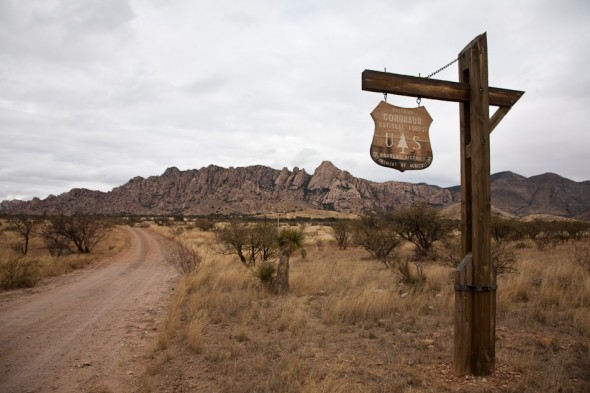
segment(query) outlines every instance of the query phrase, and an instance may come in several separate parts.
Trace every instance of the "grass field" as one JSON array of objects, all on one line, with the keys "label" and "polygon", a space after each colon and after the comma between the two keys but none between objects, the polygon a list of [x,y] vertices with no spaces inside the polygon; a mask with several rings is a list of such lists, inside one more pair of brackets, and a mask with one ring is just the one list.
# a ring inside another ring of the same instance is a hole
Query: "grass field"
[{"label": "grass field", "polygon": [[454,300],[453,269],[435,263],[426,267],[427,283],[416,287],[405,285],[392,270],[369,258],[365,251],[352,247],[344,251],[338,250],[323,226],[307,226],[306,259],[298,255],[291,258],[291,294],[284,296],[270,295],[236,257],[215,255],[210,249],[215,240],[213,234],[196,230],[185,231],[181,236],[200,250],[203,260],[196,272],[185,276],[178,285],[168,320],[143,378],[143,392],[527,392],[590,392],[590,278],[588,273],[570,261],[572,243],[540,251],[531,243],[524,242],[515,249],[519,272],[499,278],[497,297],[497,335],[495,372],[486,378],[454,377],[452,369]]},{"label": "grass field", "polygon": [[31,237],[28,253],[24,258],[12,249],[14,245],[19,244],[20,240],[14,232],[7,229],[9,225],[0,221],[0,266],[0,283],[2,283],[10,266],[18,263],[21,267],[24,263],[29,266],[24,282],[22,286],[33,286],[39,281],[47,277],[57,276],[87,266],[92,263],[118,253],[126,247],[126,237],[120,232],[120,228],[114,226],[105,239],[96,245],[90,254],[81,254],[75,253],[53,258],[46,248],[41,237],[37,235]]}]

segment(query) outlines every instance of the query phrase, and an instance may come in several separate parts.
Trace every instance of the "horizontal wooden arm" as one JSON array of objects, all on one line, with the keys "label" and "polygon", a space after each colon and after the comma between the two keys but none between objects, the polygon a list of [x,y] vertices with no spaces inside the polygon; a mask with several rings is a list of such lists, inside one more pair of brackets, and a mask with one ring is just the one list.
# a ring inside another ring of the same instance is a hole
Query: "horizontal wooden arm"
[{"label": "horizontal wooden arm", "polygon": [[[383,93],[447,101],[460,102],[468,102],[470,94],[469,84],[417,77],[377,71],[369,70],[365,70],[362,74],[362,90]],[[494,106],[503,107],[510,107],[514,105],[525,92],[521,91],[489,87],[489,104]]]}]

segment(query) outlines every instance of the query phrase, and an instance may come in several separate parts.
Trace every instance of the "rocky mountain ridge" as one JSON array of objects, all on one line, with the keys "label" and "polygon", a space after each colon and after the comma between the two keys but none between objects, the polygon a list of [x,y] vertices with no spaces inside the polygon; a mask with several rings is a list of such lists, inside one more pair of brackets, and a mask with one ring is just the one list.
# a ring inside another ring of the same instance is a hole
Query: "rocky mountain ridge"
[{"label": "rocky mountain ridge", "polygon": [[[328,161],[324,161],[311,175],[299,168],[277,170],[259,165],[246,167],[224,168],[213,165],[199,169],[182,171],[174,167],[167,169],[162,175],[145,178],[136,177],[108,192],[74,189],[57,196],[50,196],[42,200],[37,198],[30,201],[4,201],[0,203],[0,213],[9,214],[23,213],[34,214],[71,214],[75,213],[112,215],[121,214],[173,214],[196,215],[221,214],[264,214],[311,209],[328,210],[350,213],[360,213],[368,211],[388,211],[422,202],[438,207],[446,207],[459,201],[459,187],[443,188],[434,185],[393,182],[378,183],[354,177],[349,172],[341,170]],[[590,213],[590,182],[575,182],[553,174],[548,174],[526,178],[510,172],[503,172],[492,176],[492,202],[495,207],[515,215],[546,214],[574,217]]]}]

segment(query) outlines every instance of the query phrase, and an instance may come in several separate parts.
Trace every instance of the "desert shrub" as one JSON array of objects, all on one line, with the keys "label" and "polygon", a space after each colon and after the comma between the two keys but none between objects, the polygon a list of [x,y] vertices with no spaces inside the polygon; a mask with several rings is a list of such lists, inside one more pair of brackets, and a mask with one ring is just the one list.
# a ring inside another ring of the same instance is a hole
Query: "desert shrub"
[{"label": "desert shrub", "polygon": [[193,352],[197,353],[201,353],[203,350],[204,336],[204,332],[207,322],[207,316],[204,312],[191,321],[186,328],[185,335],[187,340],[188,346]]},{"label": "desert shrub", "polygon": [[324,242],[321,238],[317,238],[319,239],[316,239],[316,244],[318,251],[323,251],[324,249]]},{"label": "desert shrub", "polygon": [[424,265],[416,262],[414,264],[416,268],[416,274],[413,273],[411,267],[410,262],[406,259],[396,259],[392,266],[395,270],[400,276],[403,283],[407,284],[412,285],[422,284],[426,282],[426,276],[424,272]]},{"label": "desert shrub", "polygon": [[28,252],[29,244],[31,238],[36,232],[36,228],[40,222],[35,218],[23,215],[8,217],[7,221],[10,225],[10,229],[16,233],[19,239],[18,243],[12,245],[11,249],[25,256]]},{"label": "desert shrub", "polygon": [[170,231],[173,235],[178,236],[182,235],[182,233],[187,229],[183,226],[179,225],[180,226],[175,226],[170,229]]},{"label": "desert shrub", "polygon": [[[301,250],[301,255],[304,259],[308,252],[303,249],[305,237],[303,230],[292,227],[285,228],[279,233],[275,225],[268,222],[254,224],[242,222],[233,221],[216,230],[217,240],[217,246],[213,248],[217,254],[228,255],[237,255],[243,265],[253,273],[263,284],[276,293],[286,293],[289,289],[289,257],[297,250]],[[276,266],[271,262],[278,254],[278,262]]]},{"label": "desert shrub", "polygon": [[[69,249],[76,249],[80,254],[90,253],[95,246],[106,238],[112,228],[111,223],[103,219],[96,217],[84,215],[64,216],[63,215],[50,218],[50,224],[46,228],[43,235],[46,240],[47,238],[58,239],[61,243],[52,243],[53,239],[49,241],[50,245],[55,246],[64,247]],[[70,248],[68,243],[74,246]]]},{"label": "desert shrub", "polygon": [[217,242],[217,246],[215,252],[222,255],[237,255],[243,265],[249,268],[255,266],[258,261],[265,261],[270,259],[275,255],[278,248],[277,239],[278,234],[277,229],[274,225],[269,223],[251,224],[245,222],[231,221],[226,225],[216,230]]},{"label": "desert shrub", "polygon": [[3,289],[10,289],[27,287],[31,287],[35,286],[38,280],[38,261],[32,258],[20,255],[11,255],[1,262],[0,263],[0,287]]},{"label": "desert shrub", "polygon": [[353,237],[355,243],[366,250],[374,258],[382,262],[387,268],[392,267],[395,258],[391,254],[400,243],[400,239],[391,222],[375,215],[365,215],[355,222]]},{"label": "desert shrub", "polygon": [[535,240],[538,235],[544,231],[544,225],[545,227],[544,221],[539,219],[535,219],[529,222],[520,222],[520,230],[523,236],[533,240]]},{"label": "desert shrub", "polygon": [[590,246],[586,245],[574,244],[570,251],[570,260],[576,265],[580,266],[585,270],[590,273]]},{"label": "desert shrub", "polygon": [[352,238],[353,230],[351,223],[348,221],[341,220],[336,222],[330,226],[329,233],[335,240],[341,250],[345,250],[349,243]]},{"label": "desert shrub", "polygon": [[518,223],[514,220],[508,220],[498,216],[493,215],[491,219],[490,226],[490,231],[491,235],[495,242],[499,244],[504,242],[508,240],[518,239],[520,237],[518,229]]},{"label": "desert shrub", "polygon": [[527,244],[522,241],[519,241],[514,245],[515,249],[524,249],[530,247]]},{"label": "desert shrub", "polygon": [[[514,250],[504,243],[499,243],[495,241],[491,242],[490,256],[491,262],[495,266],[497,276],[501,276],[506,274],[518,272],[516,257]],[[455,268],[461,263],[463,257],[461,250],[460,238],[448,238],[443,241],[442,256],[442,261],[444,265]]]},{"label": "desert shrub", "polygon": [[456,268],[460,263],[463,257],[461,247],[461,241],[460,237],[448,237],[444,239],[441,243],[442,247],[439,253],[439,259],[442,264],[449,267]]},{"label": "desert shrub", "polygon": [[55,229],[54,225],[46,225],[42,231],[41,236],[46,247],[52,257],[57,258],[61,257],[62,255],[69,254],[73,252],[70,246],[70,240],[64,235]]},{"label": "desert shrub", "polygon": [[252,271],[254,275],[259,281],[265,287],[270,290],[272,287],[274,282],[274,278],[276,270],[275,264],[269,261],[262,261],[259,265],[255,267]]},{"label": "desert shrub", "polygon": [[183,274],[187,274],[193,272],[201,262],[202,258],[197,249],[184,240],[177,240],[174,244],[172,252],[173,264],[179,272]]},{"label": "desert shrub", "polygon": [[516,255],[513,249],[502,243],[492,242],[490,256],[493,266],[495,266],[497,276],[502,276],[506,274],[514,273],[518,272],[517,266]]},{"label": "desert shrub", "polygon": [[206,219],[198,219],[194,221],[194,226],[204,232],[210,231],[210,230],[214,229],[214,228],[216,224],[214,221]]},{"label": "desert shrub", "polygon": [[443,218],[438,210],[423,203],[421,203],[412,207],[395,212],[392,216],[392,220],[394,229],[401,238],[410,242],[416,246],[416,255],[418,260],[429,259],[433,259],[434,255],[433,243],[437,241],[441,240],[453,229],[454,225],[450,220]]},{"label": "desert shrub", "polygon": [[558,245],[560,241],[558,237],[556,237],[554,233],[550,232],[546,232],[541,236],[539,236],[535,237],[534,241],[536,246],[539,251],[542,251],[548,248],[554,248]]}]

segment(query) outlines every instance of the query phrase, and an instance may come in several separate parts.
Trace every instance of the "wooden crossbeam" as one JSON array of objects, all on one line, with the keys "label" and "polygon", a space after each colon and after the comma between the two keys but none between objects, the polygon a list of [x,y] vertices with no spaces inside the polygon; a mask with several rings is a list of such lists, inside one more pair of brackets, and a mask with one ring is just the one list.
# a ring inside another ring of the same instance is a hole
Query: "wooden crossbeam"
[{"label": "wooden crossbeam", "polygon": [[[456,102],[468,102],[470,99],[470,90],[469,83],[461,83],[434,79],[430,79],[371,70],[364,70],[362,74],[362,90],[367,91],[393,94],[398,95],[424,98]],[[524,93],[523,91],[489,87],[488,91],[489,95],[489,104],[494,106],[505,107],[510,107],[514,105]]]}]

